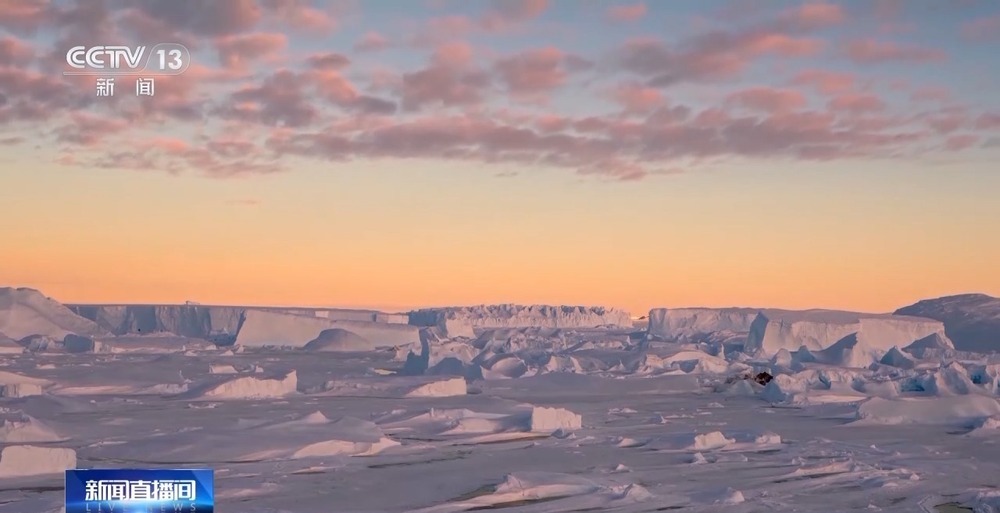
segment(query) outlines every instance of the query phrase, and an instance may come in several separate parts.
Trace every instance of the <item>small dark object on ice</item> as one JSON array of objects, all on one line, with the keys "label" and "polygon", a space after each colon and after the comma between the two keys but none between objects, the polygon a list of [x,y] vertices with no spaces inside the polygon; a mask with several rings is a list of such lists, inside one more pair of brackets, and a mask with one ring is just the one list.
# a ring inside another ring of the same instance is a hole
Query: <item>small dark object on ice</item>
[{"label": "small dark object on ice", "polygon": [[767,385],[773,378],[773,376],[766,372],[760,372],[754,377],[754,381],[761,385]]}]

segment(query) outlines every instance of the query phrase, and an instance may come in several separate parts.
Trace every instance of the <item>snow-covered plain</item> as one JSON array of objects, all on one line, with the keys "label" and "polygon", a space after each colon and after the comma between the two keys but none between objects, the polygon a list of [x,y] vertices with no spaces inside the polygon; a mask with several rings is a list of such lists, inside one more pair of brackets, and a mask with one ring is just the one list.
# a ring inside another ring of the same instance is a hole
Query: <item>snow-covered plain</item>
[{"label": "snow-covered plain", "polygon": [[[0,289],[0,333],[0,342],[0,513],[61,512],[63,469],[71,467],[214,467],[219,512],[268,513],[509,511],[513,512],[650,511],[815,512],[864,511],[907,512],[1000,512],[1000,356],[984,352],[1000,345],[1000,334],[975,330],[977,354],[949,331],[949,321],[842,313],[691,309],[651,311],[654,335],[629,327],[616,311],[580,308],[481,307],[418,313],[409,327],[396,316],[316,321],[317,316],[291,312],[250,313],[252,332],[243,335],[261,346],[223,345],[162,331],[138,335],[127,326],[165,326],[190,314],[165,308],[159,321],[90,322],[30,289]],[[199,328],[233,314],[209,311],[173,325]],[[761,371],[775,376],[766,386],[749,379]]]}]

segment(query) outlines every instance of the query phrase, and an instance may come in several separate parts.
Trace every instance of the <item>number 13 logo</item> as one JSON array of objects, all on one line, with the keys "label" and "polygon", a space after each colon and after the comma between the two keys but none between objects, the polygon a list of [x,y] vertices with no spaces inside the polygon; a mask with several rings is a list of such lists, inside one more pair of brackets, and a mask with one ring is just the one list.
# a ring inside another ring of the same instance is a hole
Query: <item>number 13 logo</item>
[{"label": "number 13 logo", "polygon": [[[166,69],[179,70],[183,66],[181,49],[174,49],[167,51],[162,49],[157,52],[159,56],[160,69]],[[168,54],[170,61],[167,60]]]}]

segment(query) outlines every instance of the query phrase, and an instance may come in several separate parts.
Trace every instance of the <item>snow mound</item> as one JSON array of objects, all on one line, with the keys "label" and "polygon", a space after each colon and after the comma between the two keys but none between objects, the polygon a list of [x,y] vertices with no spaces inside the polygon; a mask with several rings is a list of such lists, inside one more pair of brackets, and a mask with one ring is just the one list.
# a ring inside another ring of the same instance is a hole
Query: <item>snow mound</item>
[{"label": "snow mound", "polygon": [[1000,416],[992,416],[981,420],[969,433],[970,436],[996,436],[1000,435]]},{"label": "snow mound", "polygon": [[295,394],[297,390],[297,374],[294,370],[283,377],[271,379],[253,376],[234,377],[219,381],[210,382],[191,388],[188,392],[180,394],[182,398],[192,400],[267,399],[280,398]]},{"label": "snow mound", "polygon": [[486,413],[473,411],[466,409],[444,409],[434,408],[421,414],[413,415],[405,412],[388,414],[377,421],[388,432],[420,432],[436,436],[463,437],[463,443],[484,443],[522,438],[533,438],[540,434],[553,435],[569,433],[582,427],[582,416],[561,408],[550,408],[531,405],[519,405],[510,411],[499,413]]},{"label": "snow mound", "polygon": [[8,337],[19,340],[32,335],[42,335],[61,340],[71,333],[92,337],[107,334],[97,324],[76,314],[68,308],[34,289],[5,287],[0,289],[0,331]]},{"label": "snow mound", "polygon": [[724,308],[720,309],[704,308],[680,308],[676,309],[658,308],[649,311],[648,335],[668,340],[688,340],[702,338],[716,333],[747,334],[760,309],[746,308]]},{"label": "snow mound", "polygon": [[726,438],[724,434],[718,431],[705,434],[699,434],[694,437],[694,442],[685,449],[697,451],[708,451],[724,447],[735,442],[735,439]]},{"label": "snow mound", "polygon": [[31,416],[21,413],[4,418],[2,427],[0,427],[0,443],[10,444],[21,443],[42,443],[66,440],[48,426]]},{"label": "snow mound", "polygon": [[963,294],[919,301],[918,303],[896,310],[897,314],[917,316],[934,319],[943,322],[947,335],[954,343],[955,348],[962,351],[985,352],[1000,351],[1000,299],[983,294]]},{"label": "snow mound", "polygon": [[441,329],[446,336],[451,338],[460,337],[473,338],[475,329],[540,327],[545,328],[593,328],[605,326],[632,327],[631,315],[624,311],[602,307],[534,305],[530,306],[504,304],[502,305],[487,305],[425,309],[414,311],[409,314],[409,323],[415,326],[433,326]]},{"label": "snow mound", "polygon": [[14,398],[31,396],[43,394],[45,388],[53,384],[51,381],[21,375],[4,371],[0,371],[0,397]]},{"label": "snow mound", "polygon": [[915,360],[909,355],[900,350],[897,346],[893,346],[879,361],[880,364],[894,367],[902,369],[913,369],[916,365]]},{"label": "snow mound", "polygon": [[307,343],[303,348],[308,351],[325,352],[357,352],[370,351],[375,349],[375,345],[368,340],[352,332],[339,328],[333,328],[322,331],[317,338]]},{"label": "snow mound", "polygon": [[21,344],[27,352],[62,353],[70,353],[75,354],[97,352],[106,352],[110,349],[103,344],[86,337],[73,334],[68,334],[60,341],[44,335],[33,335],[21,340]]},{"label": "snow mound", "polygon": [[234,342],[244,347],[277,346],[303,347],[308,343],[318,338],[323,331],[337,328],[349,331],[369,341],[376,347],[389,347],[420,343],[419,328],[409,325],[359,321],[347,321],[261,310],[248,310]]},{"label": "snow mound", "polygon": [[223,462],[267,462],[321,458],[358,457],[375,455],[402,444],[387,437],[379,427],[372,422],[352,417],[342,417],[332,421],[321,412],[314,412],[276,420],[240,419],[233,425],[206,426],[202,429],[184,430],[149,436],[134,444],[104,444],[88,448],[88,456],[105,459],[123,459],[161,464],[175,464],[193,461],[209,464]]},{"label": "snow mound", "polygon": [[990,417],[1000,416],[1000,402],[993,398],[980,395],[962,395],[958,396],[931,398],[910,398],[896,399],[872,398],[859,405],[857,412],[857,420],[854,424],[898,425],[906,424],[944,425],[964,427],[972,427]]},{"label": "snow mound", "polygon": [[210,364],[209,369],[209,374],[237,374],[240,372],[233,365],[229,364]]},{"label": "snow mound", "polygon": [[631,483],[603,482],[568,474],[532,471],[508,474],[501,482],[484,493],[468,494],[463,498],[435,506],[411,510],[415,513],[447,513],[499,509],[510,507],[530,508],[535,503],[546,502],[546,508],[553,508],[557,511],[604,511],[615,510],[647,501],[655,497],[641,485]]},{"label": "snow mound", "polygon": [[30,477],[61,474],[68,469],[76,468],[77,460],[76,452],[72,449],[33,446],[27,445],[8,445],[0,453],[0,478],[9,478]]},{"label": "snow mound", "polygon": [[467,395],[467,386],[464,378],[456,377],[456,378],[434,381],[420,385],[406,393],[403,397],[411,398],[418,397],[449,397]]},{"label": "snow mound", "polygon": [[710,355],[701,351],[680,351],[680,352],[661,358],[660,364],[671,370],[679,370],[685,373],[708,374],[730,374],[734,372],[731,364],[722,358]]},{"label": "snow mound", "polygon": [[773,404],[801,407],[822,404],[860,402],[870,397],[854,389],[854,385],[859,376],[855,371],[844,369],[827,369],[815,370],[811,369],[789,375],[783,374],[774,377],[764,388],[760,395],[760,398]]},{"label": "snow mound", "polygon": [[324,396],[404,398],[424,398],[462,396],[467,394],[467,383],[462,377],[410,376],[388,376],[386,377],[371,377],[330,380],[313,389],[306,390],[306,393]]},{"label": "snow mound", "polygon": [[728,487],[726,490],[719,494],[712,502],[713,504],[728,505],[737,505],[745,502],[745,498],[742,492]]},{"label": "snow mound", "polygon": [[433,340],[429,331],[423,330],[421,336],[418,353],[414,351],[415,347],[408,352],[401,374],[414,376],[426,374],[437,375],[465,375],[471,372],[470,365],[477,354],[476,348],[463,342]]},{"label": "snow mound", "polygon": [[901,379],[899,386],[901,392],[915,392],[933,396],[940,396],[963,395],[974,393],[988,393],[985,389],[973,383],[966,368],[955,362],[937,369],[933,369]]},{"label": "snow mound", "polygon": [[569,431],[582,428],[582,416],[565,409],[561,408],[533,407],[531,411],[530,431],[535,432],[551,432],[559,430]]},{"label": "snow mound", "polygon": [[[818,360],[826,360],[834,364],[842,362],[856,366],[865,366],[878,360],[893,347],[904,347],[932,335],[938,335],[945,341],[944,325],[938,321],[923,318],[823,310],[794,311],[774,310],[762,310],[752,324],[745,347],[746,353],[767,357],[773,356],[783,349],[793,351],[804,349]],[[829,349],[827,353],[815,354]]]}]

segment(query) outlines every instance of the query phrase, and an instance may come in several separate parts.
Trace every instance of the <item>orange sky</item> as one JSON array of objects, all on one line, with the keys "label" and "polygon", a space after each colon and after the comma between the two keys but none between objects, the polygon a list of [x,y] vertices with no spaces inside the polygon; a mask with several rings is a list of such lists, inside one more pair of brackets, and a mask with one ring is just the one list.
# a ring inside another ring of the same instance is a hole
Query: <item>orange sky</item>
[{"label": "orange sky", "polygon": [[591,182],[540,169],[530,176],[499,179],[465,171],[455,164],[409,162],[405,172],[386,163],[343,173],[335,167],[304,169],[296,174],[231,181],[107,171],[73,174],[54,166],[5,177],[20,192],[0,204],[0,237],[5,243],[0,283],[35,287],[63,302],[129,302],[359,306],[399,309],[421,306],[507,302],[610,305],[640,314],[655,306],[730,306],[819,307],[885,312],[927,297],[966,292],[1000,293],[1000,271],[993,256],[1000,254],[1000,207],[991,199],[1000,179],[977,168],[954,169],[946,175],[934,170],[890,170],[867,165],[833,174],[833,164],[787,171],[743,166],[640,183]]}]

